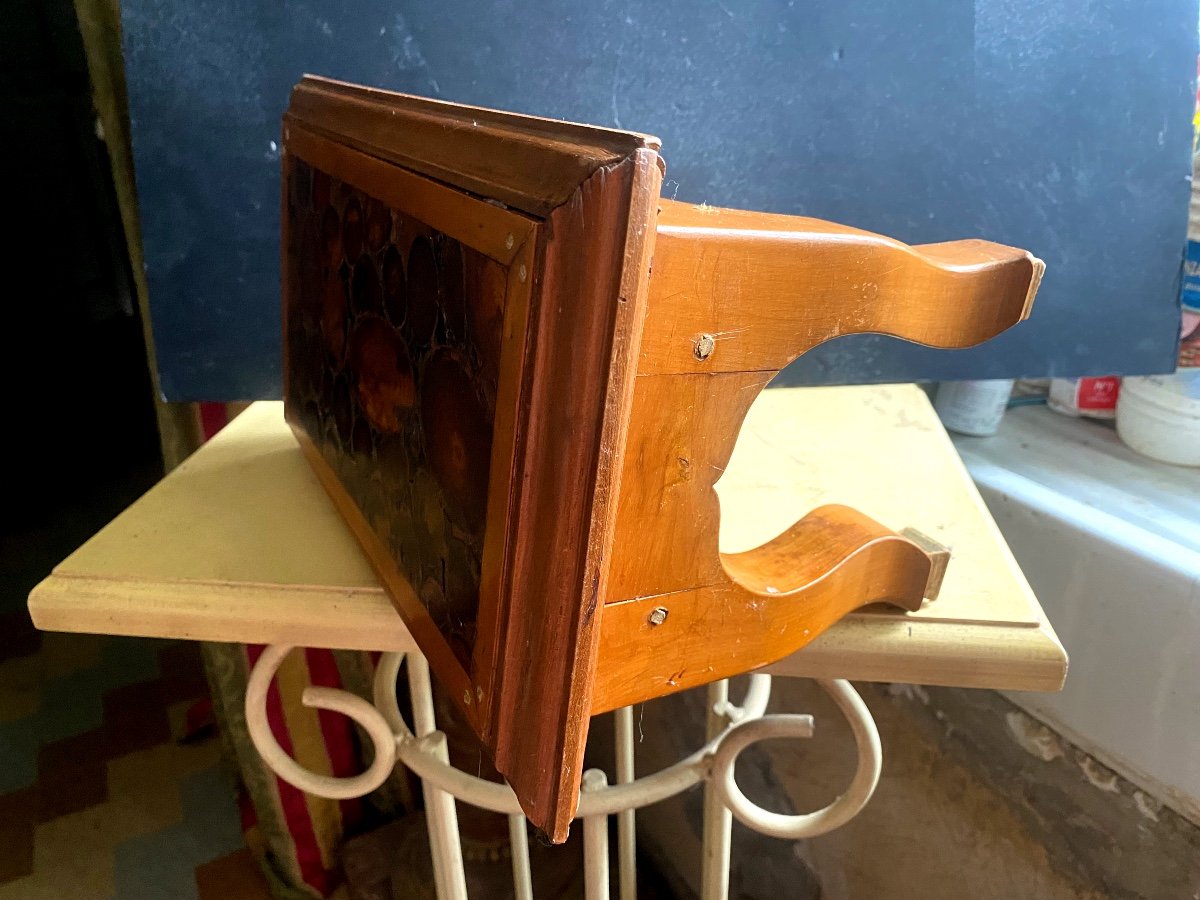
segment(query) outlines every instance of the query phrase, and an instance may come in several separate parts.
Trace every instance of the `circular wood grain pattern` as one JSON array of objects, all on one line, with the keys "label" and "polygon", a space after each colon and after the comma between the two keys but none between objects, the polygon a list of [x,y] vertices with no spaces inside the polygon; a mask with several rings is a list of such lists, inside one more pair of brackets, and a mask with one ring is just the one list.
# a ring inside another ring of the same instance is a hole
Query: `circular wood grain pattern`
[{"label": "circular wood grain pattern", "polygon": [[348,305],[344,281],[339,273],[335,273],[325,279],[322,291],[320,313],[321,330],[334,370],[340,369],[345,357]]},{"label": "circular wood grain pattern", "polygon": [[415,239],[409,251],[406,275],[407,308],[405,329],[415,346],[425,346],[430,343],[437,319],[439,303],[439,290],[437,264],[432,242],[422,237]]},{"label": "circular wood grain pattern", "polygon": [[360,202],[356,196],[352,196],[346,204],[342,218],[342,244],[344,255],[347,260],[354,260],[363,252],[365,227],[364,216]]},{"label": "circular wood grain pattern", "polygon": [[361,254],[354,265],[350,285],[350,304],[354,314],[359,315],[370,313],[379,314],[383,313],[383,293],[378,270],[374,260],[369,254]]},{"label": "circular wood grain pattern", "polygon": [[507,286],[507,269],[423,222],[297,160],[289,167],[296,181],[289,185],[285,213],[288,225],[287,331],[289,403],[350,495],[424,601],[434,622],[466,666],[474,643],[491,459],[491,440]]},{"label": "circular wood grain pattern", "polygon": [[507,288],[507,274],[504,268],[489,258],[472,253],[465,267],[465,286],[467,301],[466,307],[468,316],[467,329],[469,343],[479,358],[483,371],[483,378],[494,384],[498,380],[501,354],[505,300]]},{"label": "circular wood grain pattern", "polygon": [[356,391],[360,407],[373,426],[382,432],[391,433],[401,431],[401,412],[412,407],[415,399],[415,383],[407,349],[397,333],[382,317],[369,315],[361,318],[356,324],[350,338],[349,357],[351,367],[357,378]]},{"label": "circular wood grain pattern", "polygon": [[462,518],[462,523],[473,532],[481,531],[485,519],[491,450],[491,425],[460,353],[440,348],[429,359],[424,368],[421,402],[421,419],[426,442],[429,466],[448,500],[447,514]]},{"label": "circular wood grain pattern", "polygon": [[363,416],[357,416],[351,434],[350,446],[353,453],[360,456],[372,456],[374,449],[374,439],[372,429],[367,419]]},{"label": "circular wood grain pattern", "polygon": [[332,394],[331,417],[337,435],[339,439],[339,446],[346,449],[349,445],[354,418],[353,402],[350,387],[347,377],[339,376],[334,382]]},{"label": "circular wood grain pattern", "polygon": [[341,264],[343,253],[342,248],[341,225],[336,210],[331,206],[327,206],[322,213],[320,235],[322,250],[322,261],[325,267],[335,271]]},{"label": "circular wood grain pattern", "polygon": [[460,342],[466,337],[467,303],[463,251],[458,241],[448,239],[443,241],[440,248],[441,268],[442,308],[445,331],[445,342],[452,345]]},{"label": "circular wood grain pattern", "polygon": [[371,253],[377,253],[384,249],[391,236],[392,220],[391,211],[380,201],[373,198],[367,198],[365,209],[366,223],[365,232],[366,250]]},{"label": "circular wood grain pattern", "polygon": [[382,284],[384,308],[389,321],[396,327],[402,326],[406,318],[406,279],[403,260],[395,245],[388,247],[384,254],[382,264]]}]

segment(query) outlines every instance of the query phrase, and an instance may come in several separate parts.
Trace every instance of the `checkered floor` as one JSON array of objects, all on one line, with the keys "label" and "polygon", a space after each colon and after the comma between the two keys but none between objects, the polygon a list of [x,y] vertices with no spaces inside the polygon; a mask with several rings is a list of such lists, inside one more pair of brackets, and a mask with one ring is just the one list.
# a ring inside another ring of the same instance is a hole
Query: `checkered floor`
[{"label": "checkered floor", "polygon": [[196,644],[135,639],[36,633],[23,608],[0,615],[0,899],[75,898],[130,900],[265,896],[261,879],[244,849],[232,785],[220,764],[220,744],[212,730],[204,727],[206,688]]}]

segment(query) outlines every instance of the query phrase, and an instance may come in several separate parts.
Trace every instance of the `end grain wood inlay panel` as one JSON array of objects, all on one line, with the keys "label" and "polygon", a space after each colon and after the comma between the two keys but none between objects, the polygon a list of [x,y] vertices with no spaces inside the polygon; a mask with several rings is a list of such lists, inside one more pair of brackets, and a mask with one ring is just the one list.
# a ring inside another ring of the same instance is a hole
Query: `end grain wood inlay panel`
[{"label": "end grain wood inlay panel", "polygon": [[537,827],[561,842],[574,815],[590,715],[773,663],[805,645],[850,611],[877,601],[913,611],[935,596],[946,564],[946,550],[837,503],[797,512],[792,526],[761,546],[732,555],[718,552],[719,505],[715,490],[751,404],[774,375],[798,355],[839,334],[876,331],[947,349],[985,341],[1027,316],[1043,265],[1027,252],[978,240],[910,247],[892,239],[824,221],[664,202],[658,140],[644,135],[468,107],[307,77],[295,90],[284,123],[285,409],[305,454],[374,567],[434,671]]},{"label": "end grain wood inlay panel", "polygon": [[295,89],[284,123],[285,411],[303,450],[365,552],[435,673],[516,793],[531,821],[555,841],[564,840],[574,813],[591,706],[602,599],[645,299],[662,169],[653,137],[431,101],[308,77]]},{"label": "end grain wood inlay panel", "polygon": [[304,269],[288,282],[295,295],[286,299],[289,355],[293,363],[287,398],[295,417],[403,573],[465,669],[469,667],[476,634],[491,455],[508,273],[498,262],[296,157],[287,165],[286,215],[290,257]]}]

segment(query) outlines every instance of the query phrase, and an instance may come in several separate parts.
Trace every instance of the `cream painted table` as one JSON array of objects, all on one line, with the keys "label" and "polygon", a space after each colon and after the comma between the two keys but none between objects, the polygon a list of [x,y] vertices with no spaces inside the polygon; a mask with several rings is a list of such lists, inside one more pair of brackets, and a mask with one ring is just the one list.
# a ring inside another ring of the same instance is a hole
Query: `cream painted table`
[{"label": "cream painted table", "polygon": [[[247,693],[248,718],[258,723],[255,744],[281,776],[315,792],[345,796],[371,789],[398,759],[424,779],[439,897],[465,897],[452,797],[511,814],[517,896],[528,896],[524,828],[510,791],[449,769],[427,696],[414,695],[415,734],[400,718],[395,702],[395,675],[407,653],[411,687],[427,695],[428,675],[414,643],[303,457],[276,403],[257,403],[61,564],[29,596],[32,619],[40,629],[280,645],[264,654]],[[721,550],[736,551],[759,545],[823,502],[847,503],[892,528],[914,527],[951,548],[952,556],[939,599],[914,614],[883,607],[851,614],[807,647],[765,670],[769,674],[818,678],[852,721],[860,752],[859,771],[846,795],[821,812],[792,817],[771,814],[746,802],[732,777],[734,758],[750,742],[776,736],[804,737],[812,728],[808,716],[764,716],[770,677],[757,674],[741,707],[729,703],[725,682],[710,687],[710,743],[669,770],[633,780],[632,711],[618,710],[617,784],[608,788],[604,772],[589,771],[581,799],[589,896],[607,897],[607,814],[619,815],[621,897],[630,900],[633,888],[633,809],[705,781],[705,897],[726,896],[730,812],[757,829],[786,837],[808,836],[838,826],[865,804],[879,775],[878,736],[864,706],[843,679],[1039,691],[1058,690],[1065,677],[1067,657],[922,391],[911,385],[770,390],[752,408],[719,491],[722,507]],[[376,707],[326,689],[310,689],[309,701],[356,717],[377,744],[372,769],[343,783],[321,782],[283,756],[256,707],[289,645],[387,651],[376,685]]]}]

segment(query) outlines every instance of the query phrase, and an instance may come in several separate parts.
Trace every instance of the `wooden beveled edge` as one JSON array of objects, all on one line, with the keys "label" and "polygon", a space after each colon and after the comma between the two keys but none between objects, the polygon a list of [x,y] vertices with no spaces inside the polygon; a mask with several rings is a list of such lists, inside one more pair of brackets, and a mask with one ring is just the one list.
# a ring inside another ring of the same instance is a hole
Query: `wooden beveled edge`
[{"label": "wooden beveled edge", "polygon": [[291,429],[311,467],[342,518],[354,534],[375,573],[386,589],[386,593],[406,624],[410,633],[451,697],[456,699],[458,707],[476,730],[482,730],[482,723],[478,719],[478,706],[461,703],[462,696],[473,696],[471,679],[389,551],[383,544],[320,451],[302,427],[289,421]]},{"label": "wooden beveled edge", "polygon": [[1016,691],[1055,692],[1062,690],[1068,670],[1068,656],[1050,624],[1044,620],[1034,627],[995,624],[932,622],[916,619],[897,619],[884,622],[877,615],[851,614],[799,651],[758,671],[785,677],[838,678],[869,682],[883,682]]},{"label": "wooden beveled edge", "polygon": [[285,159],[296,157],[314,168],[348,183],[387,205],[415,218],[432,228],[508,267],[534,233],[538,223],[527,215],[484,202],[453,187],[369,155],[338,141],[335,137],[321,135],[302,125],[288,124],[283,128]]},{"label": "wooden beveled edge", "polygon": [[660,142],[654,136],[428,99],[374,88],[361,87],[309,74],[294,88],[284,122],[296,122],[367,153],[542,218],[568,201],[582,181],[600,167],[622,161],[639,149],[659,150]]},{"label": "wooden beveled edge", "polygon": [[[276,644],[383,652],[410,652],[418,649],[410,633],[395,613],[381,587],[348,588],[330,585],[286,585],[221,581],[143,581],[55,572],[33,588],[27,604],[34,626],[43,631],[221,642]],[[1032,627],[982,623],[951,623],[908,618],[885,621],[873,614],[852,613],[803,649],[758,671],[784,677],[826,678],[999,690],[1047,692],[1061,690],[1068,667],[1067,656],[1048,622]]]},{"label": "wooden beveled edge", "polygon": [[520,469],[509,528],[508,605],[502,625],[504,667],[497,716],[496,767],[511,783],[529,819],[554,842],[564,841],[575,813],[594,682],[600,620],[641,331],[644,315],[663,164],[654,149],[640,148],[618,163],[602,166],[548,217],[530,318],[533,343],[522,394],[522,418],[517,457]]},{"label": "wooden beveled edge", "polygon": [[[516,278],[517,262],[531,270],[539,223],[523,214],[495,206],[449,186],[368,155],[297,125],[284,125],[285,171],[290,171],[292,159],[300,159],[315,169],[345,181],[402,213],[413,217],[508,268],[504,325],[506,350],[501,366],[489,483],[488,524],[485,534],[485,568],[499,567],[503,556],[506,517],[513,460],[517,384],[523,352],[530,285]],[[451,697],[467,718],[485,734],[493,716],[490,707],[495,694],[492,682],[496,636],[483,633],[484,640],[476,641],[469,672],[442,651],[444,637],[429,654],[437,674],[450,658],[467,689],[451,691]],[[403,603],[396,599],[397,609],[421,639],[437,630],[422,604]],[[486,627],[497,619],[500,596],[480,590],[480,624]],[[347,505],[354,505],[339,482],[337,494],[331,491],[319,466],[317,473],[343,515]],[[371,531],[372,539],[363,547],[379,572],[374,556],[391,556]],[[286,298],[291,273],[285,232],[283,270]],[[285,416],[298,438],[303,429],[291,417],[285,389]],[[485,572],[487,584],[498,586],[499,573]],[[394,578],[403,578],[393,560]],[[328,467],[318,451],[321,466]],[[386,584],[393,580],[380,574]],[[285,367],[285,383],[290,371]]]},{"label": "wooden beveled edge", "polygon": [[[524,370],[528,356],[528,334],[534,270],[539,241],[535,239],[527,243],[507,271],[500,365],[495,408],[506,412],[494,417],[489,475],[489,493],[486,514],[479,589],[480,595],[471,670],[482,738],[487,746],[493,747],[499,687],[496,673],[501,670],[498,659],[503,639],[501,629],[507,605],[504,586],[509,534],[508,517],[513,506],[517,471],[517,435],[520,429],[520,398]],[[521,268],[526,270],[526,278],[521,278]]]},{"label": "wooden beveled edge", "polygon": [[[615,511],[611,509],[623,447],[607,444],[625,425],[648,283],[649,254],[663,168],[655,140],[646,136],[443,103],[308,78],[295,89],[285,121],[452,186],[546,219],[547,234],[538,240],[530,308],[530,356],[520,394],[512,503],[498,626],[507,679],[496,696],[495,728],[468,715],[480,733],[497,735],[495,764],[514,788],[530,820],[554,841],[564,840],[574,814],[594,676],[599,605]],[[571,428],[552,428],[555,410],[571,410]],[[534,605],[532,611],[504,606],[512,596]],[[469,686],[449,692],[460,703]]]}]

